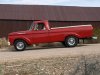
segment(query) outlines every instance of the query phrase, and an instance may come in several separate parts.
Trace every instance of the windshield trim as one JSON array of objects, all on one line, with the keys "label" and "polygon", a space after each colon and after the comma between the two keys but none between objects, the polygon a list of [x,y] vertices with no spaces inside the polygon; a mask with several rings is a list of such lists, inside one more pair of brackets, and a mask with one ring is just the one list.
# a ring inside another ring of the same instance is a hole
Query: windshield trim
[{"label": "windshield trim", "polygon": [[34,24],[33,21],[29,28],[29,30],[32,30],[34,28]]}]

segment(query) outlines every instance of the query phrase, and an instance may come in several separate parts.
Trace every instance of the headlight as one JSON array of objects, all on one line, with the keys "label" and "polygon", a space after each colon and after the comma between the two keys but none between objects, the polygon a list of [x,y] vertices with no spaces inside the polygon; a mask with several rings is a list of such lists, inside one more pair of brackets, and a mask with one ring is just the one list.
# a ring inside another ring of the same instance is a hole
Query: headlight
[{"label": "headlight", "polygon": [[8,45],[10,45],[10,42],[8,40]]}]

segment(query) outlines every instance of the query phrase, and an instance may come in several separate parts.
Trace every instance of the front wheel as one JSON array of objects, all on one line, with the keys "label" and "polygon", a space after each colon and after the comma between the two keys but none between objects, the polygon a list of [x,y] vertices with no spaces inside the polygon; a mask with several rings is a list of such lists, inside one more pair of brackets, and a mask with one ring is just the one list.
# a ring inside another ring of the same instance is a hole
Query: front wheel
[{"label": "front wheel", "polygon": [[26,42],[22,40],[17,40],[14,42],[14,46],[17,51],[21,51],[25,50],[26,46]]},{"label": "front wheel", "polygon": [[78,38],[73,36],[70,36],[64,39],[66,40],[63,42],[63,45],[66,47],[73,47],[77,46],[78,42]]}]

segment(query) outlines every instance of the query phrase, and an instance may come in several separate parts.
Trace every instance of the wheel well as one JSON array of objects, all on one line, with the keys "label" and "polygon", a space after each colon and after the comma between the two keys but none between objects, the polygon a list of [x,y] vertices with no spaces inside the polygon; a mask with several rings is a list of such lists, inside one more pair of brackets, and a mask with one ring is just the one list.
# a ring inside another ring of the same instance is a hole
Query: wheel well
[{"label": "wheel well", "polygon": [[79,38],[77,36],[73,35],[70,35],[66,36],[64,40],[69,37],[72,36],[72,37],[76,37],[78,40],[79,42]]},{"label": "wheel well", "polygon": [[15,39],[13,43],[14,45],[15,41],[20,40],[24,41],[28,46],[29,44],[23,39]]}]

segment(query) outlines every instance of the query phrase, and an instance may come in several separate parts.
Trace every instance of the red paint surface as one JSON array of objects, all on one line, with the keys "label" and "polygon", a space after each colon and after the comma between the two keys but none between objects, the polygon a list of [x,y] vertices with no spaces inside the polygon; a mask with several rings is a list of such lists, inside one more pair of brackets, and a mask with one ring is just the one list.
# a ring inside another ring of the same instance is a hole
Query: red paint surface
[{"label": "red paint surface", "polygon": [[93,28],[92,25],[85,25],[87,26],[83,25],[74,26],[70,26],[63,28],[50,28],[49,25],[48,21],[35,21],[34,24],[35,25],[39,23],[43,23],[45,25],[46,29],[47,30],[35,30],[31,29],[33,30],[22,31],[10,33],[8,37],[11,44],[12,46],[14,42],[16,39],[21,39],[26,41],[29,45],[39,43],[56,42],[64,41],[65,38],[69,36],[75,36],[79,38],[79,39],[82,38],[88,38],[92,37],[93,32]]}]

